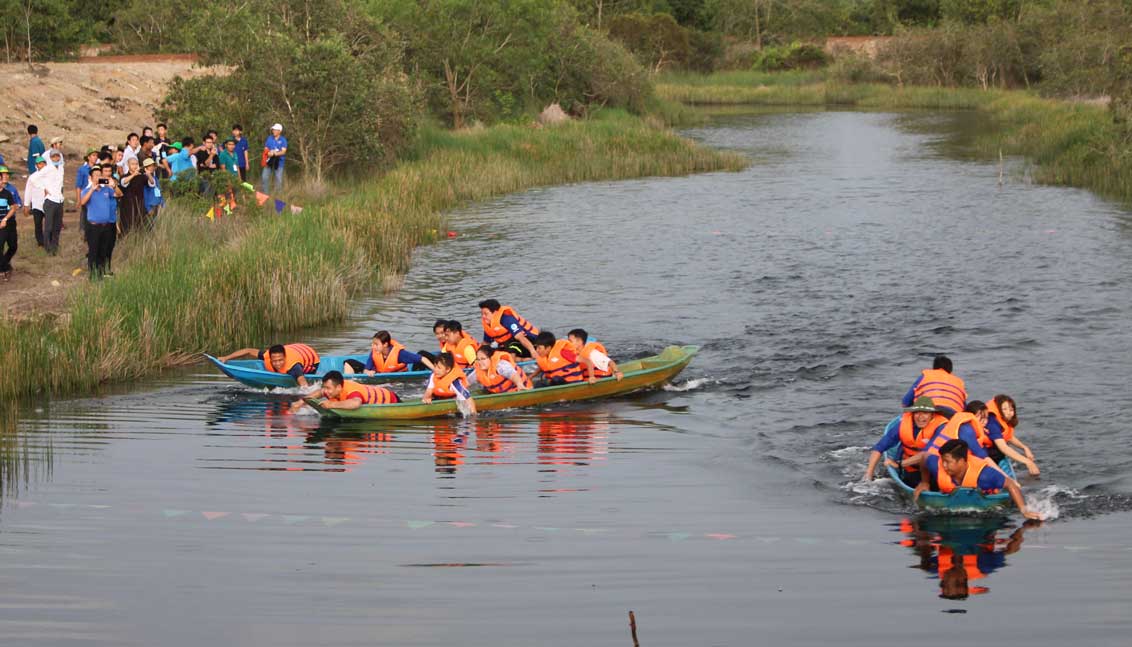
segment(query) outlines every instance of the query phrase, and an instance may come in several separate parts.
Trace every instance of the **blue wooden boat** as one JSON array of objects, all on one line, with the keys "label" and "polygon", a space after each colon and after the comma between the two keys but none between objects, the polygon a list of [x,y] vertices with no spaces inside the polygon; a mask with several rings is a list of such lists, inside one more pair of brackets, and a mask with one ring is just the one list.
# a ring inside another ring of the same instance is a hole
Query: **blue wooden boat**
[{"label": "blue wooden boat", "polygon": [[[253,388],[290,388],[298,386],[296,380],[289,375],[272,372],[264,369],[262,360],[245,359],[223,362],[212,355],[203,355],[227,376]],[[428,370],[410,371],[378,373],[370,377],[361,372],[348,375],[348,379],[363,383],[379,383],[415,380],[426,380],[433,373]],[[308,380],[317,381],[328,372],[336,370],[345,373],[344,368],[348,359],[365,364],[368,354],[338,356],[321,356],[317,373],[310,374]],[[533,359],[518,363],[521,367],[534,365]]]},{"label": "blue wooden boat", "polygon": [[[956,512],[980,512],[998,509],[1012,505],[1009,493],[984,494],[977,489],[960,487],[950,494],[928,491],[921,492],[917,502],[918,507],[925,510]],[[907,485],[901,478],[897,468],[885,465],[890,477],[898,489],[911,498],[915,489]],[[1011,478],[1016,478],[1012,463],[1007,457],[998,463],[1005,474]],[[899,444],[887,451],[887,457],[898,462],[902,459],[902,448]],[[886,426],[885,432],[900,423],[899,415]]]}]

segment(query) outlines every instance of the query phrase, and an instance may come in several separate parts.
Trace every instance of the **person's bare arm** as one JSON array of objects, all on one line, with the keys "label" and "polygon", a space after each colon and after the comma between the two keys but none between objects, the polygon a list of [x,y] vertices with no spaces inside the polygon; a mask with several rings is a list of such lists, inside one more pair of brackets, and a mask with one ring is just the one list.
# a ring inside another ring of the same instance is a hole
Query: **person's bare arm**
[{"label": "person's bare arm", "polygon": [[611,372],[617,381],[621,381],[623,378],[623,374],[620,370],[615,362],[610,358],[609,361],[609,368]]},{"label": "person's bare arm", "polygon": [[1006,479],[1005,486],[1012,500],[1018,508],[1021,513],[1026,519],[1041,520],[1041,515],[1034,511],[1029,510],[1026,505],[1020,486],[1012,479]]},{"label": "person's bare arm", "polygon": [[525,333],[526,332],[520,332],[515,335],[515,337],[528,352],[533,359],[536,355],[533,344]]},{"label": "person's bare arm", "polygon": [[865,472],[862,478],[862,481],[871,481],[874,477],[876,468],[883,454],[875,450],[871,450],[869,460]]},{"label": "person's bare arm", "polygon": [[223,362],[239,359],[257,359],[261,350],[254,348],[244,348],[227,355],[216,358]]},{"label": "person's bare arm", "polygon": [[926,458],[928,452],[921,452],[913,456],[904,460],[899,464],[905,469],[922,464]]},{"label": "person's bare arm", "polygon": [[1007,457],[1026,466],[1028,471],[1031,476],[1040,476],[1040,470],[1033,460],[1013,449],[1009,445],[1003,438],[998,438],[994,440],[995,446]]}]

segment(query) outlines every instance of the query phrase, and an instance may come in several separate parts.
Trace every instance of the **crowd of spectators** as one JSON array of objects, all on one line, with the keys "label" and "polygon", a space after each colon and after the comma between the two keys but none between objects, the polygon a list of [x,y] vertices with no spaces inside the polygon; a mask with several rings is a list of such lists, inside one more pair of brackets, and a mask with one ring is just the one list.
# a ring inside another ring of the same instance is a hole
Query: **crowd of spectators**
[{"label": "crowd of spectators", "polygon": [[[128,134],[124,146],[110,145],[88,150],[75,175],[74,198],[79,210],[79,232],[87,244],[87,266],[92,280],[112,275],[111,259],[118,237],[150,226],[165,204],[165,192],[169,189],[213,195],[214,173],[225,173],[246,183],[249,170],[249,144],[239,123],[231,127],[231,135],[218,145],[219,133],[210,129],[198,145],[192,137],[171,140],[165,123]],[[65,160],[62,136],[53,137],[46,147],[35,125],[28,125],[27,178],[22,195],[12,182],[13,174],[0,154],[0,281],[9,282],[18,245],[16,218],[20,212],[33,219],[36,243],[49,255],[57,255],[63,225]],[[281,124],[273,124],[261,157],[261,183],[264,194],[283,189],[287,141]]]}]

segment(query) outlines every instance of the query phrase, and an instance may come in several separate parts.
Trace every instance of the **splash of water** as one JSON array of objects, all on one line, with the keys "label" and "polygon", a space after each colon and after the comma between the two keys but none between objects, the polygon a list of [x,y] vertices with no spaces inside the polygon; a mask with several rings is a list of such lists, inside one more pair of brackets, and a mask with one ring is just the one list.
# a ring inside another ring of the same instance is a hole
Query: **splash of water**
[{"label": "splash of water", "polygon": [[673,392],[684,392],[694,390],[711,382],[711,378],[694,378],[679,384],[669,383],[662,386],[663,390]]}]

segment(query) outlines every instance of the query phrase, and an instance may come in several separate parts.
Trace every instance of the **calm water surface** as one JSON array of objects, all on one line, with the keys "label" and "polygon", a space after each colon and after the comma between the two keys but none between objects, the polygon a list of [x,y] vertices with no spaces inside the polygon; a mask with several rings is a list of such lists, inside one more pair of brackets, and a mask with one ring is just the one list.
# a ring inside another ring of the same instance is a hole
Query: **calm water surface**
[{"label": "calm water surface", "polygon": [[[1132,217],[1083,191],[1031,186],[1015,172],[999,187],[997,166],[957,160],[950,149],[969,116],[818,113],[727,116],[691,136],[749,154],[756,163],[743,173],[561,187],[522,193],[452,215],[458,238],[419,251],[401,292],[364,302],[354,324],[305,338],[325,353],[362,350],[375,329],[388,328],[411,347],[432,348],[429,326],[437,317],[458,318],[478,330],[477,300],[494,295],[556,333],[584,325],[619,357],[642,356],[674,342],[701,345],[701,354],[675,384],[662,391],[606,402],[407,425],[335,424],[284,412],[288,394],[246,390],[201,366],[96,398],[50,402],[20,411],[0,437],[0,645],[629,645],[627,611],[636,611],[642,645],[897,645],[938,643],[944,632],[974,632],[1001,645],[1127,645],[1132,605],[1132,432],[1122,420],[1130,408]],[[976,398],[1008,391],[1019,401],[1022,436],[1036,451],[1044,477],[1022,482],[1031,502],[1055,520],[1023,529],[1015,518],[917,519],[885,482],[857,484],[868,450],[916,374],[936,352],[948,352]],[[971,565],[938,577],[947,561]],[[941,599],[940,592],[970,592],[968,599]]]}]

